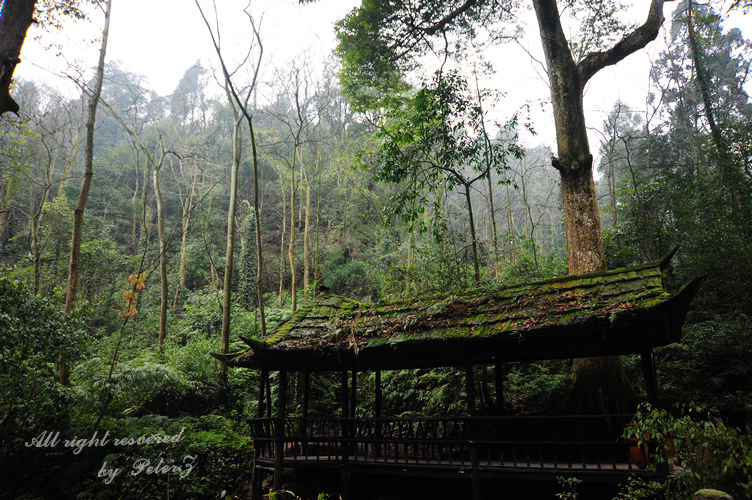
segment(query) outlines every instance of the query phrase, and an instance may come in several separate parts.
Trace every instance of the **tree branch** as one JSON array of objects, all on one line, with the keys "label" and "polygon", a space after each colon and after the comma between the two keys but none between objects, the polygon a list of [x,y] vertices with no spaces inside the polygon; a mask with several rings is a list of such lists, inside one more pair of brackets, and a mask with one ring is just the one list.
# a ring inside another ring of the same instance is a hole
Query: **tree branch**
[{"label": "tree branch", "polygon": [[478,4],[483,3],[483,0],[466,0],[462,5],[428,28],[421,29],[426,35],[431,36],[437,32],[444,29],[450,23],[473,7]]},{"label": "tree branch", "polygon": [[631,54],[644,47],[656,38],[664,21],[663,6],[665,2],[675,0],[651,0],[648,16],[644,23],[626,36],[608,51],[590,53],[576,66],[580,77],[580,84],[583,88],[590,78],[606,66],[613,65],[619,62]]}]

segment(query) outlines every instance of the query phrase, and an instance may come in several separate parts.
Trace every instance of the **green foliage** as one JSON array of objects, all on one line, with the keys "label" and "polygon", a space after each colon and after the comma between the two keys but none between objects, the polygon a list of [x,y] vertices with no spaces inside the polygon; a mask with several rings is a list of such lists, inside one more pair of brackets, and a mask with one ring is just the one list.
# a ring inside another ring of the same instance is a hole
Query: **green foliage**
[{"label": "green foliage", "polygon": [[[455,72],[438,72],[430,82],[425,82],[421,88],[401,105],[388,110],[376,138],[380,143],[374,180],[402,186],[391,198],[385,209],[385,223],[389,224],[396,216],[412,230],[416,227],[422,232],[429,230],[429,221],[434,236],[440,241],[446,228],[443,203],[446,194],[458,188],[466,190],[477,181],[493,174],[501,177],[508,169],[507,160],[511,157],[521,158],[522,150],[516,143],[516,135],[508,142],[486,140],[483,106],[470,91],[467,80]],[[515,134],[516,120],[514,119],[499,131]]]},{"label": "green foliage", "polygon": [[184,305],[184,312],[182,316],[178,330],[184,334],[198,334],[207,337],[213,336],[221,331],[222,320],[221,307],[222,299],[221,292],[208,286],[200,290],[191,293]]},{"label": "green foliage", "polygon": [[351,248],[332,247],[326,252],[321,267],[323,279],[323,284],[329,288],[330,292],[360,300],[367,296],[375,296],[378,292],[377,285],[371,280],[366,263],[353,257]]},{"label": "green foliage", "polygon": [[[344,92],[353,103],[356,110],[376,110],[393,105],[394,95],[406,91],[403,74],[419,65],[418,57],[430,51],[463,53],[463,44],[475,39],[481,26],[486,27],[496,40],[505,39],[518,34],[514,22],[507,25],[502,22],[513,18],[516,2],[512,0],[470,3],[460,10],[455,3],[449,1],[421,0],[414,2],[384,2],[369,0],[363,2],[336,25],[338,45],[335,51],[342,65],[340,77]],[[458,44],[445,44],[443,36],[448,33]]]},{"label": "green foliage", "polygon": [[[198,417],[185,417],[172,420],[164,417],[148,416],[103,422],[102,432],[109,431],[113,439],[147,437],[153,435],[172,436],[181,435],[178,442],[147,445],[112,446],[101,448],[92,448],[92,454],[88,456],[87,470],[78,498],[104,499],[109,498],[133,499],[148,498],[181,498],[214,499],[223,490],[236,494],[244,494],[245,483],[250,476],[253,456],[250,439],[247,435],[247,426],[218,415],[206,415]],[[119,468],[123,471],[108,484],[91,471],[98,470],[106,460],[108,468]],[[182,473],[150,473],[145,467],[147,459],[149,466],[157,467],[162,459],[164,465],[172,464],[182,466]],[[189,464],[195,467],[187,473]]]},{"label": "green foliage", "polygon": [[508,365],[508,372],[506,376],[505,391],[505,397],[514,409],[546,408],[558,402],[566,390],[571,380],[571,363],[567,360],[551,360],[532,363],[512,363]]},{"label": "green foliage", "polygon": [[562,489],[564,490],[563,493],[557,493],[556,496],[557,499],[566,500],[577,500],[581,497],[578,492],[578,486],[583,481],[575,477],[571,477],[567,478],[563,477],[557,477],[557,481]]},{"label": "green foliage", "polygon": [[430,370],[402,370],[386,372],[382,380],[384,397],[383,406],[385,415],[404,416],[452,416],[461,414],[467,410],[464,394],[464,373],[456,368],[438,368]]},{"label": "green foliage", "polygon": [[[728,492],[736,498],[752,498],[749,492],[740,485],[752,483],[752,438],[741,434],[738,429],[731,428],[713,417],[700,419],[685,415],[676,417],[664,409],[651,409],[648,405],[644,405],[636,416],[633,425],[625,428],[624,438],[637,438],[642,446],[646,435],[659,442],[659,452],[651,455],[657,463],[677,464],[683,468],[683,473],[669,476],[664,487],[667,499],[682,499],[687,498],[700,488],[713,488]],[[667,459],[664,452],[669,445],[675,452],[675,456]],[[693,408],[694,415],[701,415],[705,413],[701,408]],[[666,442],[670,438],[674,442]]]},{"label": "green foliage", "polygon": [[629,478],[626,484],[620,485],[619,494],[612,500],[663,500],[666,498],[663,484],[655,481],[647,482],[643,480],[635,478]]},{"label": "green foliage", "polygon": [[662,395],[669,401],[686,404],[690,401],[701,401],[707,405],[726,409],[742,410],[752,396],[752,317],[739,312],[733,315],[725,316],[712,315],[702,322],[687,326],[681,343],[667,346],[658,351],[660,382]]},{"label": "green foliage", "polygon": [[509,283],[519,283],[535,281],[554,277],[567,275],[567,265],[565,256],[558,252],[542,253],[536,242],[524,236],[519,239],[521,244],[515,249],[517,250],[514,261],[505,263],[502,269],[502,279]]},{"label": "green foliage", "polygon": [[65,391],[59,387],[56,368],[61,355],[74,362],[81,354],[86,332],[88,309],[86,306],[74,311],[65,322],[62,313],[50,300],[34,296],[23,282],[0,277],[0,441],[3,445],[0,459],[7,459],[11,441],[31,435],[47,427],[51,430],[65,425],[67,417],[67,397]]}]

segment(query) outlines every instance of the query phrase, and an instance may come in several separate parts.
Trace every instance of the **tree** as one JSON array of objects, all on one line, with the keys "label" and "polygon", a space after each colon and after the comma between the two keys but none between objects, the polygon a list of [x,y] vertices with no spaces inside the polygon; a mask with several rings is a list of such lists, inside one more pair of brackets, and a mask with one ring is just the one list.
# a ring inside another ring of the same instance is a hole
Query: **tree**
[{"label": "tree", "polygon": [[445,193],[459,187],[463,190],[467,212],[472,251],[475,283],[480,283],[480,269],[476,223],[471,196],[472,185],[494,174],[503,175],[509,155],[522,157],[522,150],[513,141],[507,144],[488,140],[483,119],[482,106],[477,106],[468,88],[467,81],[455,72],[445,74],[438,72],[432,81],[426,84],[401,106],[388,110],[377,136],[381,139],[376,180],[394,184],[405,183],[411,187],[397,191],[387,209],[387,221],[397,214],[411,226],[424,221],[420,217],[426,214],[430,202],[428,194],[434,195],[434,225],[443,225],[440,203]]},{"label": "tree", "polygon": [[[79,260],[85,209],[90,189],[93,174],[94,130],[97,108],[102,89],[106,51],[109,32],[109,25],[112,0],[107,0],[103,9],[104,15],[104,26],[94,85],[89,96],[87,108],[85,149],[84,154],[85,170],[79,197],[74,212],[74,217],[71,241],[71,247],[69,265],[69,274],[65,305],[65,315],[67,316],[75,307],[79,273]],[[61,358],[59,366],[60,380],[63,385],[69,385],[69,366],[66,360]]]},{"label": "tree", "polygon": [[[570,43],[563,27],[557,0],[533,0],[547,66],[556,131],[558,155],[551,163],[560,173],[570,274],[597,271],[606,267],[592,167],[593,159],[588,142],[583,106],[583,92],[586,84],[601,69],[617,63],[655,39],[664,20],[662,11],[664,0],[652,0],[644,23],[626,33],[614,43],[615,11],[609,2],[586,3],[592,13],[583,24],[585,33],[596,34]],[[484,2],[477,0],[467,0],[458,6],[454,2],[417,1],[389,4],[366,2],[338,23],[338,53],[342,57],[345,88],[357,96],[385,95],[388,88],[380,81],[395,82],[401,73],[415,66],[416,56],[430,49],[449,53],[448,35],[468,38],[481,29],[493,30],[498,22],[508,19],[512,8],[512,2]],[[579,411],[625,411],[635,399],[619,358],[575,360],[570,400]],[[611,28],[598,29],[605,24]]]},{"label": "tree", "polygon": [[[234,123],[237,136],[233,136],[234,143],[239,149],[241,142],[239,121],[244,117],[248,126],[251,143],[254,191],[253,200],[257,261],[257,269],[256,284],[258,300],[258,314],[261,325],[262,335],[266,335],[262,282],[263,268],[260,223],[259,179],[258,174],[259,167],[256,144],[253,115],[248,106],[251,96],[256,89],[261,68],[261,63],[264,51],[260,30],[251,12],[250,2],[243,11],[249,22],[253,36],[248,48],[246,59],[232,73],[227,67],[220,42],[219,21],[215,32],[209,22],[198,0],[194,1],[205,23],[221,66],[226,92],[232,106],[234,115],[238,113]],[[222,354],[227,353],[229,349],[230,321],[230,292],[226,275],[232,273],[232,254],[234,246],[234,216],[235,204],[233,199],[228,217],[227,256],[229,268],[225,269],[226,278],[222,335]],[[251,79],[245,89],[238,89],[233,77],[238,69],[246,63],[255,50],[258,56],[251,64]],[[237,189],[237,168],[233,168],[235,175],[234,189]],[[215,3],[214,5],[215,19],[218,15]]]}]

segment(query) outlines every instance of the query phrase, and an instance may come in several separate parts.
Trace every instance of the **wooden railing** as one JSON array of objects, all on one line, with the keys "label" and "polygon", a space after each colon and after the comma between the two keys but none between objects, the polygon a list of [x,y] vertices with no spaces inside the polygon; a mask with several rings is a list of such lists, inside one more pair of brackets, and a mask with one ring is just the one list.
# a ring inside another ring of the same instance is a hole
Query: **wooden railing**
[{"label": "wooden railing", "polygon": [[636,464],[634,443],[621,438],[622,431],[633,415],[588,416],[474,417],[440,418],[374,418],[362,419],[316,418],[258,418],[250,420],[258,460],[267,463],[281,459],[287,465],[316,462],[325,463],[373,463],[430,467],[454,467],[486,470],[503,469],[545,469],[610,470],[628,472],[646,472]]}]

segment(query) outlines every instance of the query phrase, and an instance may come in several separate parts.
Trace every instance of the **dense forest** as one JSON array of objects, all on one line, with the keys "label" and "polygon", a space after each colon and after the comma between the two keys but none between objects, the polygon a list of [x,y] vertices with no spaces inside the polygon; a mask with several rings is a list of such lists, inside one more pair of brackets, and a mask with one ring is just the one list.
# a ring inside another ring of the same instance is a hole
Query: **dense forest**
[{"label": "dense forest", "polygon": [[[304,53],[260,76],[262,36],[249,15],[248,57],[241,72],[225,64],[216,27],[208,11],[202,12],[215,42],[216,62],[191,65],[170,95],[158,95],[144,77],[108,60],[100,76],[78,81],[76,97],[41,82],[15,80],[10,89],[20,111],[0,117],[0,482],[1,498],[247,498],[253,455],[246,418],[257,414],[257,372],[226,368],[208,354],[243,349],[238,335],[258,339],[314,296],[320,286],[363,303],[539,280],[569,273],[561,178],[551,164],[555,151],[525,139],[536,126],[524,111],[498,119],[504,89],[486,88],[489,67],[462,50],[450,55],[456,61],[412,80],[386,73],[378,90],[364,93],[347,44],[352,15],[339,23],[340,46],[325,62]],[[683,341],[656,352],[662,417],[687,435],[686,456],[700,449],[723,450],[718,457],[709,452],[684,485],[629,484],[619,498],[685,498],[691,488],[715,487],[750,497],[752,445],[744,434],[752,400],[752,103],[746,91],[752,46],[740,30],[723,25],[728,7],[710,4],[682,10],[665,24],[665,46],[642,78],[651,90],[643,110],[616,101],[603,123],[589,123],[600,139],[593,147],[596,191],[607,269],[653,261],[679,247],[665,280],[674,288],[701,274],[708,275],[685,322]],[[384,410],[389,415],[453,415],[462,413],[465,389],[459,369],[386,372]],[[506,376],[506,405],[518,414],[545,411],[559,403],[572,379],[571,361],[512,363]],[[316,376],[312,413],[337,414],[336,377]],[[106,474],[142,459],[181,462],[183,474]],[[80,440],[113,437],[165,436],[160,446],[100,446]],[[71,242],[84,180],[91,180],[78,254],[72,258]],[[639,357],[625,356],[624,368],[634,387],[642,387]],[[287,404],[293,414],[300,405],[297,393]],[[361,379],[365,395],[372,391],[372,379]],[[371,412],[366,396],[358,413]],[[70,290],[74,259],[78,277]],[[586,3],[603,17],[609,13]]]}]

